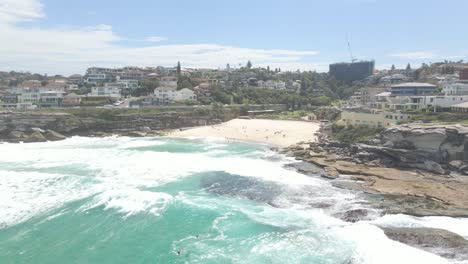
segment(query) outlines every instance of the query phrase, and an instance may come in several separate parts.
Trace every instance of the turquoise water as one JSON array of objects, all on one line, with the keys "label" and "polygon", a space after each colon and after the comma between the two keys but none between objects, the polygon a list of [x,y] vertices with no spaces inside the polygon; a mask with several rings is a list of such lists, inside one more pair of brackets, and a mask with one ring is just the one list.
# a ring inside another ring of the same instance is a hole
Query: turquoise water
[{"label": "turquoise water", "polygon": [[350,209],[363,207],[371,210],[358,193],[337,189],[318,177],[309,177],[284,168],[291,160],[270,151],[264,146],[203,139],[139,138],[84,138],[76,137],[59,142],[24,144],[0,144],[0,263],[344,263],[445,263],[445,259],[389,240],[372,221],[377,221],[381,224],[417,225],[440,223],[443,219],[421,219],[399,216],[392,218],[379,218],[375,209],[375,219],[353,224],[343,222],[333,216]]}]

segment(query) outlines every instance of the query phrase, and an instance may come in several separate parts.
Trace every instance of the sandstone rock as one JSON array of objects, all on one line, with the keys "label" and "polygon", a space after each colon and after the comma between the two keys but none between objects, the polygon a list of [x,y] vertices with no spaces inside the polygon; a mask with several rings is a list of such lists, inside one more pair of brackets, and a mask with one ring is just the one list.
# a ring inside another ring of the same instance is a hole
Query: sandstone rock
[{"label": "sandstone rock", "polygon": [[337,168],[331,167],[325,167],[324,169],[324,173],[321,174],[321,177],[329,179],[335,179],[339,178],[339,172],[335,169]]},{"label": "sandstone rock", "polygon": [[299,172],[310,176],[318,175],[322,173],[324,171],[323,170],[315,165],[312,164],[307,162],[294,162],[296,163],[291,163],[286,165],[285,167],[289,168],[293,168]]},{"label": "sandstone rock", "polygon": [[25,137],[24,142],[43,142],[47,141],[47,140],[41,132],[37,131],[34,131],[28,135],[26,135],[26,139]]},{"label": "sandstone rock", "polygon": [[424,163],[426,170],[428,170],[428,171],[443,175],[444,174],[446,174],[446,172],[442,167],[441,165],[436,162],[429,160],[424,161]]},{"label": "sandstone rock", "polygon": [[44,134],[45,138],[50,141],[57,141],[66,139],[67,138],[63,135],[59,133],[52,130],[46,130],[46,132]]},{"label": "sandstone rock", "polygon": [[464,163],[463,161],[459,160],[454,160],[450,162],[449,163],[448,165],[451,170],[458,171],[463,167]]},{"label": "sandstone rock", "polygon": [[381,227],[386,235],[391,239],[441,256],[446,258],[457,259],[465,259],[468,255],[468,241],[459,235],[446,230],[431,228],[418,227],[416,228],[394,227]]},{"label": "sandstone rock", "polygon": [[23,141],[26,137],[25,133],[20,131],[11,131],[7,136],[7,141],[12,142],[16,142]]}]

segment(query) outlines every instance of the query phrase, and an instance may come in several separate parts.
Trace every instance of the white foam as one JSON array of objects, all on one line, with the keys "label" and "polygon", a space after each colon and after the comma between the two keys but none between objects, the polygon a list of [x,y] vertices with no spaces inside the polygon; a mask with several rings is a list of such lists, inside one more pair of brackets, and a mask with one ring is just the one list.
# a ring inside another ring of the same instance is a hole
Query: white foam
[{"label": "white foam", "polygon": [[78,179],[55,174],[32,172],[19,172],[0,170],[0,227],[7,227],[27,220],[32,217],[61,206],[68,202],[81,199],[98,191],[90,186],[82,185]]},{"label": "white foam", "polygon": [[462,236],[466,239],[468,239],[468,218],[455,218],[438,216],[422,217],[417,217],[400,214],[394,215],[386,215],[371,222],[377,225],[391,227],[420,227],[435,228],[447,230]]},{"label": "white foam", "polygon": [[381,264],[408,263],[443,264],[450,262],[438,256],[403,244],[389,239],[385,235],[382,230],[375,226],[364,223],[355,223],[357,224],[347,225],[334,231],[340,235],[342,240],[351,240],[355,247],[354,260],[358,263],[377,263]]},{"label": "white foam", "polygon": [[141,213],[150,213],[157,216],[168,206],[173,199],[171,195],[164,193],[144,191],[128,188],[126,189],[108,190],[101,193],[96,196],[93,201],[81,207],[80,210],[85,211],[102,206],[106,209],[116,209],[118,212],[123,214],[127,217]]}]

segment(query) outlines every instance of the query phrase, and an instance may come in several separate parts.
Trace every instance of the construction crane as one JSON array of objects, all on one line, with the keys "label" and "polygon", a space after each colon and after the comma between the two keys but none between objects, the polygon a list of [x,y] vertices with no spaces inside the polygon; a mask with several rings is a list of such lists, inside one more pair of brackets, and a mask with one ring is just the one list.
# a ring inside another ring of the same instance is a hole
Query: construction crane
[{"label": "construction crane", "polygon": [[350,52],[351,62],[353,63],[357,61],[357,59],[353,57],[352,51],[350,43],[348,36],[346,37],[348,48],[349,54]]}]

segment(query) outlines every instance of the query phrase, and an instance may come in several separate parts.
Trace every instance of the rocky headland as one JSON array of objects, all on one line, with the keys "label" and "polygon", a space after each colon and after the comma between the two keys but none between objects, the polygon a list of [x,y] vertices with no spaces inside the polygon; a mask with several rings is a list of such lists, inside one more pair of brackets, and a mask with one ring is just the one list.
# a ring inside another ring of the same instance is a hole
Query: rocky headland
[{"label": "rocky headland", "polygon": [[67,137],[76,135],[83,136],[99,136],[116,135],[138,137],[159,135],[163,134],[167,130],[204,125],[210,125],[217,124],[229,119],[237,114],[227,111],[218,114],[210,110],[202,111],[171,112],[151,113],[124,113],[103,110],[97,111],[88,110],[83,112],[71,113],[24,112],[0,112],[0,141],[16,143],[21,142],[28,143],[61,140]]},{"label": "rocky headland", "polygon": [[[396,206],[386,206],[391,211],[421,216],[434,215],[468,216],[468,157],[468,127],[457,125],[444,126],[440,125],[429,126],[413,125],[391,127],[367,142],[349,145],[339,142],[329,140],[327,135],[320,133],[318,141],[291,146],[283,151],[298,159],[315,165],[322,169],[320,173],[323,177],[334,181],[334,185],[348,188],[359,189],[372,194],[380,194],[388,196],[395,196]],[[299,170],[303,169],[304,165],[298,166]],[[404,206],[405,202],[413,206]]]},{"label": "rocky headland", "polygon": [[[369,203],[383,214],[403,214],[417,216],[435,216],[468,217],[468,127],[457,125],[434,125],[428,126],[412,124],[393,127],[384,131],[369,141],[355,144],[346,144],[328,139],[328,134],[323,131],[319,132],[317,142],[302,142],[281,151],[301,161],[288,165],[303,173],[320,176],[329,180],[336,187],[363,192]],[[468,242],[465,238],[445,230],[415,227],[401,228],[383,226],[382,229],[389,238],[450,259],[466,259],[468,250]],[[336,216],[348,222],[367,220],[368,213],[367,209],[355,209]]]}]

